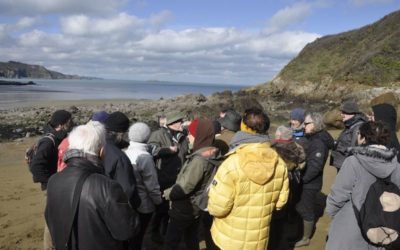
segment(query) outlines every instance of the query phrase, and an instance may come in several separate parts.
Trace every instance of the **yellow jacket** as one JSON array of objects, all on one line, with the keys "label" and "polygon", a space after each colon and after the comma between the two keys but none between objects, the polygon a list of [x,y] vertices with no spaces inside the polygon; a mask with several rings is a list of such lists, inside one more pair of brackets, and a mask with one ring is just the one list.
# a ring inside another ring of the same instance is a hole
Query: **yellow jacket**
[{"label": "yellow jacket", "polygon": [[237,149],[230,153],[228,158],[221,164],[215,176],[209,191],[209,198],[208,209],[210,214],[214,216],[214,219],[211,231],[213,239],[217,246],[223,250],[243,249],[247,250],[254,249],[264,250],[268,242],[269,228],[272,212],[276,209],[278,210],[284,206],[287,201],[289,190],[287,174],[287,169],[284,162],[271,147],[269,143],[251,143],[241,145]]}]

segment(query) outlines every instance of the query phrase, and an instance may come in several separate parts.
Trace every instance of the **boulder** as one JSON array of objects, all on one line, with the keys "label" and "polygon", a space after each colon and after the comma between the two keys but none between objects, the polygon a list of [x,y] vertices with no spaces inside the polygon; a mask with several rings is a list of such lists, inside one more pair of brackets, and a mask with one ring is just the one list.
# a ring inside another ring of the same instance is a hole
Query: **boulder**
[{"label": "boulder", "polygon": [[324,115],[324,123],[329,127],[337,128],[339,129],[343,129],[344,127],[344,125],[341,116],[341,111],[337,108],[326,112]]},{"label": "boulder", "polygon": [[393,107],[397,108],[398,104],[399,104],[399,100],[396,94],[392,92],[386,92],[388,93],[384,93],[372,99],[370,102],[371,107],[375,105],[384,103],[391,104]]}]

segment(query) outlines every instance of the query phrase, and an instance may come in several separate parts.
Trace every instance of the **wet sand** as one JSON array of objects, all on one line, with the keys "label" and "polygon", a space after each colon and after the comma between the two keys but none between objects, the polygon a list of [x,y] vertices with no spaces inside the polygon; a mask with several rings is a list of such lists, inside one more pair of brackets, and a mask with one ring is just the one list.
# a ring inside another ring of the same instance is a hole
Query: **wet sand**
[{"label": "wet sand", "polygon": [[[44,208],[42,191],[40,189],[40,185],[32,182],[32,178],[24,159],[24,155],[25,149],[31,145],[37,138],[28,138],[15,142],[0,143],[0,245],[0,249],[42,249],[42,240],[44,220],[43,214]],[[316,231],[309,247],[298,248],[306,250],[319,250],[324,249],[326,237],[330,220],[325,214],[318,222]],[[323,193],[328,195],[330,186],[331,186],[336,176],[336,171],[333,167],[325,166]],[[147,249],[160,249],[149,242]],[[331,131],[331,133],[335,138],[339,131]],[[204,249],[204,241],[200,244]]]}]

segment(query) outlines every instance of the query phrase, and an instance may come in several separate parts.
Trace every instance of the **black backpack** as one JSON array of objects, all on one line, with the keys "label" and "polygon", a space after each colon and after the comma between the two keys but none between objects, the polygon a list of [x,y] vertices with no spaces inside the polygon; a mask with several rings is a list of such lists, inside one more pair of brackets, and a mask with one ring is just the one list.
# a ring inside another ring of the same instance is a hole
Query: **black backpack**
[{"label": "black backpack", "polygon": [[379,178],[370,186],[364,202],[359,211],[353,204],[353,208],[363,237],[371,244],[378,247],[383,247],[387,249],[399,249],[400,235],[400,188],[392,182],[389,175],[389,177],[383,179]]},{"label": "black backpack", "polygon": [[55,141],[55,137],[53,134],[49,133],[42,137],[31,146],[25,151],[25,160],[30,170],[31,168],[31,164],[33,159],[36,154],[39,144],[44,140],[46,140],[46,138],[51,140],[55,148],[56,144]]}]

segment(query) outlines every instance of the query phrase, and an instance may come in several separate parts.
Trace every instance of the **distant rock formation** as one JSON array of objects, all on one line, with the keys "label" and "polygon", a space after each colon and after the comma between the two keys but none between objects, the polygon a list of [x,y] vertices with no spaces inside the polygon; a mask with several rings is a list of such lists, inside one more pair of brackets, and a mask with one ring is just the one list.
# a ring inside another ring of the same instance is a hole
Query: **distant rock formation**
[{"label": "distant rock formation", "polygon": [[12,81],[0,80],[0,87],[1,85],[6,86],[4,85],[9,86],[21,86],[32,85],[36,85],[36,83],[32,81],[26,82]]},{"label": "distant rock formation", "polygon": [[76,75],[68,75],[46,69],[45,67],[38,65],[33,65],[12,61],[7,62],[0,62],[0,78],[24,78],[47,79],[97,79],[92,77],[84,77]]}]

